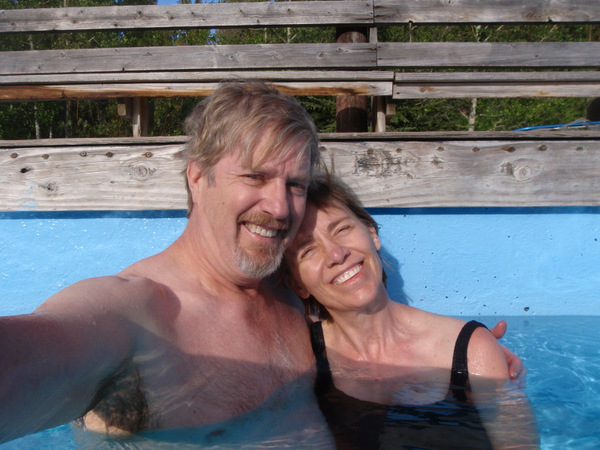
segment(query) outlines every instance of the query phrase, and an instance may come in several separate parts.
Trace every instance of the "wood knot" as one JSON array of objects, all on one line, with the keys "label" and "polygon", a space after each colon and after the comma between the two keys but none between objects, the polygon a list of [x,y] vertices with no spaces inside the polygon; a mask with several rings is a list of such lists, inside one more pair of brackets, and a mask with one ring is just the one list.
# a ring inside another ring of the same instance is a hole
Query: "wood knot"
[{"label": "wood knot", "polygon": [[141,164],[136,164],[129,167],[129,172],[130,176],[139,181],[145,181],[149,178],[156,172],[156,168],[150,168],[145,164],[139,163]]},{"label": "wood knot", "polygon": [[518,181],[526,181],[538,176],[542,171],[543,168],[541,163],[535,160],[529,159],[519,159],[514,161],[505,163],[501,165],[501,172],[511,176]]},{"label": "wood knot", "polygon": [[45,190],[48,194],[54,194],[58,192],[58,184],[54,181],[50,181],[50,182],[43,184],[39,184],[39,188],[40,187]]}]

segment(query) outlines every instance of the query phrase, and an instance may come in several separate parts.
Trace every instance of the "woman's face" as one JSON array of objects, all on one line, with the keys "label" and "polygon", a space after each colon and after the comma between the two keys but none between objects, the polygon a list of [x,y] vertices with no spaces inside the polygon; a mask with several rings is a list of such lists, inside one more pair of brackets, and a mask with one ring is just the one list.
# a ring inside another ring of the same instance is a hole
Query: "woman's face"
[{"label": "woman's face", "polygon": [[326,209],[318,210],[310,201],[306,207],[305,215],[297,234],[285,256],[295,280],[291,284],[298,295],[303,298],[313,295],[331,314],[337,311],[362,311],[375,305],[378,292],[385,289],[382,280],[382,270],[381,261],[377,252],[381,245],[375,229],[366,225],[344,206],[336,202]]}]

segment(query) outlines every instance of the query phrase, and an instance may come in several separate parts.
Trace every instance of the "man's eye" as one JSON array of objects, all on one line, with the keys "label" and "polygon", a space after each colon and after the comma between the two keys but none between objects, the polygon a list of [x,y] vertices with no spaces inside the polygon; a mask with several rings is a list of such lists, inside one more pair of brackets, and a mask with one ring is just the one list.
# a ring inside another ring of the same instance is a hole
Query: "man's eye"
[{"label": "man's eye", "polygon": [[245,179],[248,183],[255,184],[263,180],[263,176],[261,174],[257,174],[251,173],[252,174],[247,174],[243,175],[244,181]]},{"label": "man's eye", "polygon": [[305,184],[301,183],[290,183],[289,185],[292,192],[298,195],[303,195],[305,194],[307,190],[307,186]]}]

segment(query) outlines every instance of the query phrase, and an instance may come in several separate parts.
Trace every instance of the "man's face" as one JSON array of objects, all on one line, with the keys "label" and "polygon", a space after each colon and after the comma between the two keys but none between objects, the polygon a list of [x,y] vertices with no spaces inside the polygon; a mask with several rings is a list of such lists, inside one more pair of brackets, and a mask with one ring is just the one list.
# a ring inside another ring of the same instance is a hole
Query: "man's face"
[{"label": "man's face", "polygon": [[278,160],[268,158],[258,166],[243,163],[239,155],[226,155],[215,165],[213,182],[208,184],[205,179],[204,193],[198,205],[209,220],[207,225],[210,229],[209,233],[214,237],[218,256],[232,262],[245,275],[255,279],[260,279],[274,272],[279,265],[284,251],[295,235],[303,217],[306,200],[306,190],[310,175],[310,165],[308,155],[298,156],[298,152],[292,152],[289,157]]}]

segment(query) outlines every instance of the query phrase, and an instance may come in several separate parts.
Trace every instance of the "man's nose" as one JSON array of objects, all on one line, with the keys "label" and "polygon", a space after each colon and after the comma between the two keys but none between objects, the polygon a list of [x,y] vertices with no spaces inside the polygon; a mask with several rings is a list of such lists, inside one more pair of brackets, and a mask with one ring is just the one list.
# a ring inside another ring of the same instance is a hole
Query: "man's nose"
[{"label": "man's nose", "polygon": [[287,183],[279,181],[273,181],[265,192],[264,207],[265,212],[272,214],[273,218],[281,220],[289,218],[290,210],[289,199],[287,187]]}]

